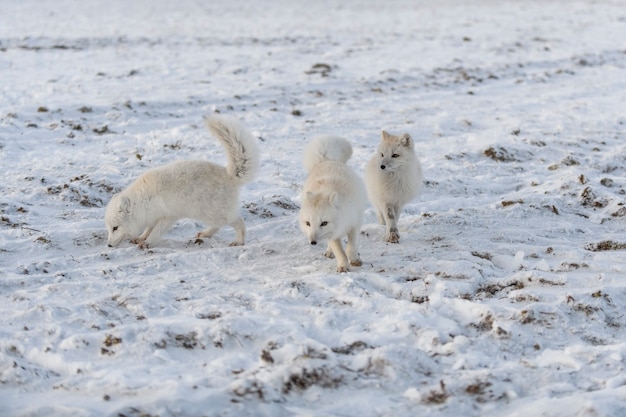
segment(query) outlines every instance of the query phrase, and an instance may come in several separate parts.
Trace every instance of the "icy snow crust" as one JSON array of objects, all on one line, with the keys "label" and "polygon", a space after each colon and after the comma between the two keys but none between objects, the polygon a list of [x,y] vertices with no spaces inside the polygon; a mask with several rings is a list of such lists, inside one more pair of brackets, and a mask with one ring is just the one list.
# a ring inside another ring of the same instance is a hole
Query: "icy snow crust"
[{"label": "icy snow crust", "polygon": [[[3,1],[0,17],[0,196],[0,416],[626,416],[626,248],[624,196],[626,192],[626,3],[622,1],[318,1],[53,1]],[[215,112],[236,116],[258,138],[263,164],[257,180],[242,190],[241,212],[249,230],[245,247],[228,247],[234,232],[226,227],[209,240],[192,238],[204,226],[189,220],[179,222],[156,247],[142,251],[128,242],[108,249],[102,215],[109,199],[147,169],[180,159],[205,159],[224,164],[224,152],[202,125],[202,116]],[[299,191],[306,174],[301,164],[302,147],[316,134],[344,135],[355,147],[349,163],[361,175],[383,128],[396,135],[407,131],[414,137],[426,180],[423,194],[407,205],[399,220],[401,244],[385,244],[372,206],[366,210],[360,248],[364,265],[345,274],[335,274],[335,262],[322,256],[323,246],[311,247],[298,228]]]}]

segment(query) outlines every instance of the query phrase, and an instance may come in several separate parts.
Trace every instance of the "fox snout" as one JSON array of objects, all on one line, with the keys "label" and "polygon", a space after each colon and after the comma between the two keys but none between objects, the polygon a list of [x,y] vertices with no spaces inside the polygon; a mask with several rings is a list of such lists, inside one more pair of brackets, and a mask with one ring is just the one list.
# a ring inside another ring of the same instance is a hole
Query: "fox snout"
[{"label": "fox snout", "polygon": [[388,158],[384,157],[380,157],[382,158],[379,158],[379,166],[381,170],[386,170],[390,167],[389,163],[391,162]]},{"label": "fox snout", "polygon": [[318,234],[314,232],[308,234],[309,241],[310,245],[314,246],[317,245],[318,241]]},{"label": "fox snout", "polygon": [[120,233],[114,236],[113,236],[110,232],[107,241],[107,246],[111,248],[118,246],[121,242],[124,239],[125,235]]}]

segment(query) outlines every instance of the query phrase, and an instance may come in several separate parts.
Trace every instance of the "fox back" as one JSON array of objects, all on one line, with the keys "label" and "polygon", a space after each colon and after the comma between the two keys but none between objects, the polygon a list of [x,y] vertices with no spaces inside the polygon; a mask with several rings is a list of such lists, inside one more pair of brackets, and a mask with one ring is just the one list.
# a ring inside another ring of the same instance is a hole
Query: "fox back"
[{"label": "fox back", "polygon": [[314,138],[306,145],[304,152],[303,164],[307,172],[310,174],[314,167],[320,163],[326,161],[334,161],[346,163],[352,154],[352,146],[347,140],[341,137],[326,135],[321,135]]}]

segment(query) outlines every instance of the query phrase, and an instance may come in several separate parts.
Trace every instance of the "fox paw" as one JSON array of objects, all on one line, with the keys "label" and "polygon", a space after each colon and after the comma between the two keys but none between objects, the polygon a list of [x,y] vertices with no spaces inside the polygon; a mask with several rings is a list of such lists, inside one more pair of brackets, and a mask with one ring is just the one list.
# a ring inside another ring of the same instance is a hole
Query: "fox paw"
[{"label": "fox paw", "polygon": [[399,235],[397,232],[391,232],[387,234],[386,233],[385,240],[386,242],[393,243],[399,243],[400,236]]},{"label": "fox paw", "polygon": [[337,268],[337,272],[340,273],[350,272],[348,266],[338,266]]},{"label": "fox paw", "polygon": [[239,246],[243,246],[244,244],[245,243],[241,242],[234,241],[229,244],[230,247]]},{"label": "fox paw", "polygon": [[149,249],[149,246],[145,239],[140,238],[136,238],[130,240],[131,243],[136,245],[141,249]]},{"label": "fox paw", "polygon": [[328,250],[324,252],[324,256],[328,258],[333,259],[335,257],[333,252],[331,251],[333,250]]},{"label": "fox paw", "polygon": [[359,259],[354,259],[356,260],[351,260],[350,263],[351,266],[355,266],[359,267],[362,266],[362,261]]}]

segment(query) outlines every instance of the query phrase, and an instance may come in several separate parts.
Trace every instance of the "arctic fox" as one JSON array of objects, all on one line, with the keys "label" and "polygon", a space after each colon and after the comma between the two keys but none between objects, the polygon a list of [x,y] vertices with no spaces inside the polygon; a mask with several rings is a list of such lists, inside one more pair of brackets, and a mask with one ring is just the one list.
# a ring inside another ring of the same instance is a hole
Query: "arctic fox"
[{"label": "arctic fox", "polygon": [[[366,190],[360,178],[346,163],[352,154],[352,147],[346,139],[332,136],[317,136],[305,148],[303,164],[309,175],[303,186],[301,208],[299,214],[299,221],[301,229],[308,238],[311,245],[316,245],[321,239],[329,239],[325,256],[337,258],[337,272],[348,272],[349,265],[358,266],[362,264],[356,247],[366,201]],[[344,236],[347,236],[346,256],[341,241]]]},{"label": "arctic fox", "polygon": [[391,243],[398,243],[400,238],[397,226],[397,222],[403,206],[418,195],[422,188],[422,175],[421,166],[414,152],[414,141],[408,133],[398,136],[393,136],[383,130],[381,139],[377,151],[367,163],[365,171],[365,181],[369,198],[376,210],[379,223],[386,225],[386,232],[384,240]]},{"label": "arctic fox", "polygon": [[226,150],[227,158],[226,168],[211,162],[187,160],[176,162],[150,170],[143,174],[124,190],[113,196],[106,209],[105,220],[108,233],[108,243],[110,247],[117,246],[123,239],[127,239],[143,248],[154,245],[167,230],[179,219],[190,218],[204,222],[207,228],[197,234],[197,238],[210,237],[222,226],[229,225],[235,229],[236,237],[231,246],[245,244],[245,225],[238,213],[239,191],[241,186],[253,180],[259,165],[260,153],[254,137],[234,119],[215,115],[204,118],[205,124]]}]

